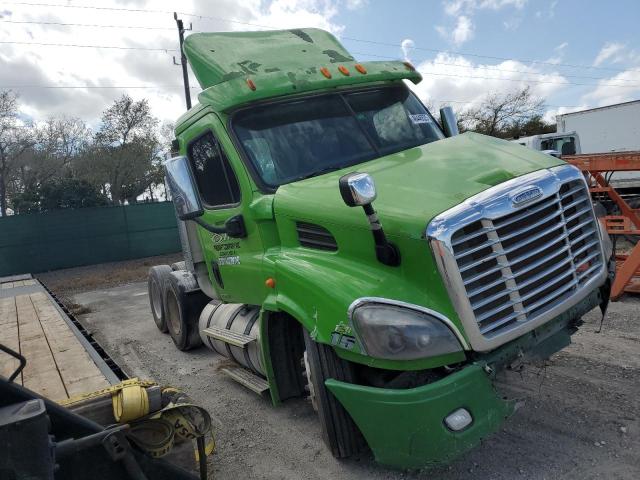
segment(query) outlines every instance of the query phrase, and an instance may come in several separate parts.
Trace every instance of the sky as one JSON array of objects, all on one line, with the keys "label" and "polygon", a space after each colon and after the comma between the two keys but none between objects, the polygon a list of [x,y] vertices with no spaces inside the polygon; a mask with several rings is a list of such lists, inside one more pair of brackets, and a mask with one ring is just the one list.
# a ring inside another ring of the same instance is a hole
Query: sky
[{"label": "sky", "polygon": [[[136,99],[147,98],[155,115],[163,122],[173,122],[185,109],[180,66],[174,65],[173,56],[179,57],[176,28],[172,12],[176,10],[193,32],[317,27],[332,31],[358,60],[404,59],[412,62],[425,78],[415,89],[423,101],[435,107],[451,105],[458,110],[478,105],[487,94],[511,92],[529,86],[535,95],[546,100],[545,119],[552,121],[558,113],[640,99],[640,1],[634,0],[585,1],[581,0],[371,0],[133,0],[0,2],[0,89],[12,89],[19,94],[23,115],[35,121],[61,115],[81,118],[95,126],[103,109],[125,92]],[[200,89],[192,74],[191,83],[194,100]]]}]

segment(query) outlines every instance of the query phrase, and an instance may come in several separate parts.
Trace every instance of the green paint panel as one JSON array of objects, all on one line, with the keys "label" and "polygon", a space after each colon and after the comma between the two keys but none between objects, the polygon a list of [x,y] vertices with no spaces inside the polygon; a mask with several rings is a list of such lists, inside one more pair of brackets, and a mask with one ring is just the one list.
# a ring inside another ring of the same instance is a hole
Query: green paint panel
[{"label": "green paint panel", "polygon": [[[472,365],[437,382],[421,387],[404,390],[380,389],[349,384],[330,379],[326,381],[326,386],[340,400],[362,432],[379,463],[402,468],[417,468],[446,463],[477,445],[483,438],[496,431],[513,410],[512,405],[498,398],[489,379],[480,365]],[[473,424],[460,432],[452,432],[444,425],[444,418],[459,408],[466,408],[473,416]]]},{"label": "green paint panel", "polygon": [[0,276],[23,273],[35,273],[77,266],[130,259],[176,252],[181,250],[173,204],[169,202],[138,204],[121,207],[106,207],[58,210],[40,214],[22,215],[0,218]]}]

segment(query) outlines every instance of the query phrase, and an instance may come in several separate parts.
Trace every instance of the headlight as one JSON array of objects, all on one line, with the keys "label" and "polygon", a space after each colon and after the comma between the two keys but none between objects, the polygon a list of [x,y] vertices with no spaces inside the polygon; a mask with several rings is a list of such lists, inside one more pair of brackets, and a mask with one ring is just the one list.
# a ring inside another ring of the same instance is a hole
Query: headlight
[{"label": "headlight", "polygon": [[434,315],[407,307],[390,304],[372,302],[362,304],[354,308],[351,314],[351,320],[366,353],[371,356],[376,358],[396,360],[410,360],[441,355],[461,351],[462,347],[452,330],[440,319]]}]

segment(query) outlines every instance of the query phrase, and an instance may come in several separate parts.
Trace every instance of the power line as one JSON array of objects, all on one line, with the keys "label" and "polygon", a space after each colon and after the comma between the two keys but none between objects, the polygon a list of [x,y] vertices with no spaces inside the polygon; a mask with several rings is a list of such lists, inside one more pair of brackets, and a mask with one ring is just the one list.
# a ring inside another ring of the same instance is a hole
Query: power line
[{"label": "power line", "polygon": [[[116,86],[112,85],[108,86],[92,85],[0,85],[0,89],[150,89],[173,88],[183,88],[183,85],[120,85]],[[439,103],[454,103],[465,104],[477,102],[480,99],[468,100],[443,100],[432,98],[428,100]],[[557,108],[581,108],[584,106],[568,105],[549,105],[545,104],[546,107]],[[200,89],[200,87],[194,86],[190,86],[191,89]]]},{"label": "power line", "polygon": [[[424,75],[453,77],[460,78],[509,81],[514,82],[519,82],[543,84],[551,84],[581,86],[607,86],[621,88],[640,88],[640,85],[623,85],[617,84],[562,82],[541,80],[508,78],[453,74],[430,72],[420,72]],[[143,47],[125,46],[103,45],[70,44],[54,43],[32,42],[4,41],[0,41],[0,44],[11,44],[56,47],[83,48],[109,49],[143,51],[176,52],[180,50],[173,48],[161,48]],[[378,55],[356,52],[352,52],[358,55],[369,55],[384,58],[395,58],[393,57],[386,57]]]},{"label": "power line", "polygon": [[[483,69],[500,72],[519,73],[530,75],[543,76],[547,76],[552,74],[539,72],[532,72],[520,70],[497,68],[490,66],[480,65],[476,66],[457,63],[441,62],[432,61],[429,59],[421,57],[419,61],[427,61],[434,65],[459,67],[473,69]],[[562,73],[558,73],[563,77],[568,78],[581,78],[595,80],[608,80],[608,77],[597,77],[581,75],[570,75]],[[351,52],[357,55],[369,56],[386,59],[397,59],[397,57],[361,52]],[[637,80],[623,79],[619,79],[620,82],[634,82]]]},{"label": "power line", "polygon": [[[557,67],[561,67],[615,71],[623,72],[630,69],[607,67],[602,67],[590,65],[584,65],[544,61],[528,59],[521,59],[479,54],[449,50],[434,49],[412,45],[411,49],[426,51],[437,53],[443,53],[473,57],[505,61],[518,61],[522,63],[533,63]],[[122,11],[140,13],[172,14],[175,12],[163,10],[117,7],[103,7],[87,5],[71,5],[53,4],[29,2],[0,2],[0,3],[5,4],[59,8],[89,9],[93,10],[114,11]],[[204,15],[188,12],[177,12],[178,14],[202,19],[208,19],[243,25],[271,29],[271,26],[235,20],[216,16]],[[342,37],[343,39],[353,41],[397,48],[401,48],[399,44],[352,37]]]},{"label": "power line", "polygon": [[87,24],[81,23],[48,22],[42,21],[22,21],[4,20],[0,20],[0,23],[19,24],[45,25],[58,26],[86,27],[97,28],[133,29],[150,30],[175,30],[174,28],[168,27],[158,27],[140,26],[118,25]]},{"label": "power line", "polygon": [[[151,89],[174,88],[184,88],[184,85],[143,85],[117,86],[111,85],[107,86],[95,85],[0,85],[0,89]],[[200,87],[190,86],[191,89],[200,89]]]},{"label": "power line", "polygon": [[[167,27],[156,27],[123,25],[112,25],[92,24],[74,23],[52,22],[26,21],[22,21],[0,20],[0,23],[22,24],[48,25],[98,28],[132,29],[153,30],[174,30],[173,28]],[[456,63],[430,61],[433,65],[450,66],[464,68],[480,68],[488,70],[500,72],[519,73],[543,77],[550,74],[544,73],[510,69],[498,68],[490,66],[474,67],[475,66]],[[562,73],[562,76],[566,78],[572,78],[596,80],[607,80],[607,77],[599,77],[580,75],[570,75]],[[390,59],[397,59],[395,57],[370,53],[354,52],[359,55]],[[633,82],[637,80],[625,79],[619,79],[618,82]],[[429,61],[425,57],[422,61]]]},{"label": "power line", "polygon": [[13,44],[24,45],[47,46],[62,47],[85,48],[107,49],[130,50],[157,51],[167,52],[172,51],[179,51],[175,48],[159,48],[145,47],[123,46],[92,45],[76,44],[51,43],[35,42],[6,41],[0,41],[0,44]]}]

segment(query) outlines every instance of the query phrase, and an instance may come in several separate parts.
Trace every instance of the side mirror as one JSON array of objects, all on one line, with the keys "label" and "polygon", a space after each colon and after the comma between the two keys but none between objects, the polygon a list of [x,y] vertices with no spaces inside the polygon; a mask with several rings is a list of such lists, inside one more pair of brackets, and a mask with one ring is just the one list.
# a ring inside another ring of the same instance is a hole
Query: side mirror
[{"label": "side mirror", "polygon": [[365,173],[350,173],[340,178],[339,183],[339,187],[341,195],[345,203],[350,207],[357,206],[363,206],[372,203],[377,196],[375,184],[371,176]]},{"label": "side mirror", "polygon": [[180,156],[169,159],[165,163],[165,167],[167,180],[177,215],[180,220],[191,220],[202,215],[204,212],[197,190],[196,184],[186,156]]},{"label": "side mirror", "polygon": [[377,196],[375,184],[373,179],[369,174],[365,173],[352,172],[343,176],[339,180],[339,187],[342,198],[346,205],[350,207],[362,206],[370,225],[374,240],[376,256],[379,261],[384,264],[390,266],[398,266],[400,263],[400,251],[391,243],[387,239],[382,226],[372,205]]},{"label": "side mirror", "polygon": [[447,106],[440,109],[440,114],[442,127],[444,131],[446,137],[451,137],[459,134],[456,116],[451,106]]},{"label": "side mirror", "polygon": [[224,227],[218,227],[208,224],[199,218],[204,212],[195,181],[187,157],[183,156],[179,156],[170,159],[165,162],[166,177],[178,218],[182,221],[192,220],[210,232],[222,234],[226,234],[233,238],[243,238],[247,236],[245,225],[242,215],[237,215],[230,218],[226,221]]}]

